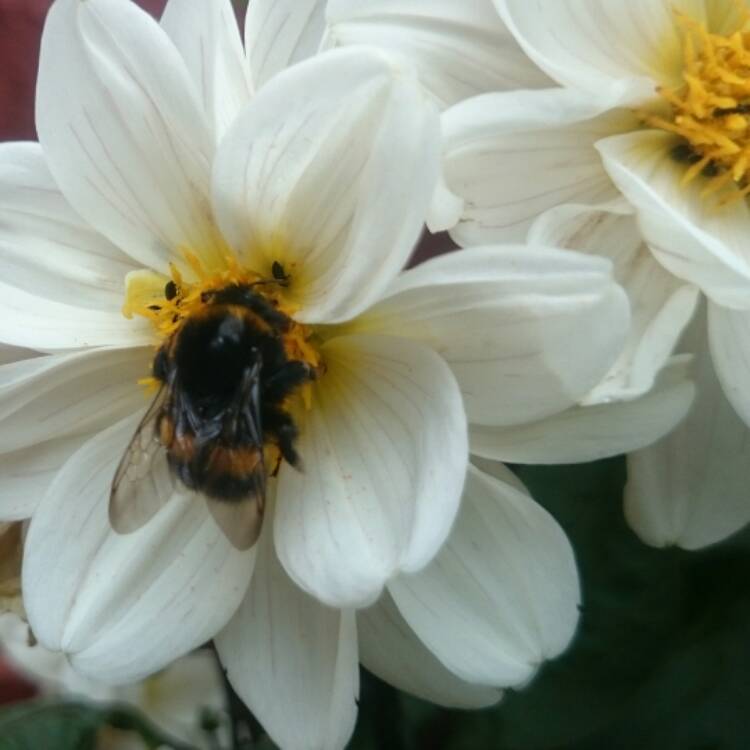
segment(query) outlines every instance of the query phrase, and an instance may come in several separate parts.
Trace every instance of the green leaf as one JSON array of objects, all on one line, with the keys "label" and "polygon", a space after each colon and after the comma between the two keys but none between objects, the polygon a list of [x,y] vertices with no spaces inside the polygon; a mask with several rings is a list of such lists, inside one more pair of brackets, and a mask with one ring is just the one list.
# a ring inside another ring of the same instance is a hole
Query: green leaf
[{"label": "green leaf", "polygon": [[0,711],[0,750],[30,750],[34,748],[49,748],[49,750],[95,750],[96,736],[101,723],[98,713],[80,705],[49,705],[34,703],[25,704]]}]

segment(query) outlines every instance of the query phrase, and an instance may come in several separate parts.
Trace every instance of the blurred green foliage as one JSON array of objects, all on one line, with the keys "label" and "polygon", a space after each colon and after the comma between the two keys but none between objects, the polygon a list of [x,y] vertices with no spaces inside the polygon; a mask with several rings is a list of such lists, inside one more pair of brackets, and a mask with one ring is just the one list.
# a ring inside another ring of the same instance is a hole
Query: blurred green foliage
[{"label": "blurred green foliage", "polygon": [[158,748],[168,747],[174,750],[192,750],[186,746],[175,742],[129,706],[119,705],[94,705],[87,703],[34,701],[4,709],[0,714],[0,750],[96,750],[102,744],[106,744],[105,732],[129,732],[141,738],[144,746],[150,750]]},{"label": "blurred green foliage", "polygon": [[[583,617],[575,643],[563,657],[544,667],[536,680],[522,692],[509,691],[501,705],[478,713],[443,710],[400,693],[364,672],[358,724],[351,750],[742,750],[750,749],[750,595],[750,530],[704,551],[656,550],[643,545],[624,523],[621,498],[626,475],[623,458],[570,467],[517,467],[517,473],[536,497],[562,524],[576,549],[583,585]],[[123,717],[109,709],[94,709],[68,704],[60,707],[16,708],[0,713],[0,750],[88,750],[97,727]],[[132,727],[150,742],[159,739],[151,726],[129,713]],[[266,738],[254,743],[236,743],[252,750],[271,750],[273,744]]]}]

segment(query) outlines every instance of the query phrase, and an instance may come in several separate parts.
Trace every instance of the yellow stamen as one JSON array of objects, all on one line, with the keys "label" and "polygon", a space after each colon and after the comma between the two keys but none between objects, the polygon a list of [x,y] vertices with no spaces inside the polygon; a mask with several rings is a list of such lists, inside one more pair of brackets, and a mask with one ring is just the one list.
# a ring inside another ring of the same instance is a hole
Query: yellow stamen
[{"label": "yellow stamen", "polygon": [[706,26],[678,10],[673,11],[683,36],[683,84],[674,88],[660,87],[657,91],[672,108],[671,117],[644,112],[640,114],[647,125],[676,134],[683,139],[691,157],[682,182],[689,183],[702,174],[710,179],[702,194],[707,195],[729,187],[732,191],[722,197],[722,203],[747,196],[750,182],[750,13],[743,2],[735,0],[738,16],[737,28],[725,35],[709,32]]}]

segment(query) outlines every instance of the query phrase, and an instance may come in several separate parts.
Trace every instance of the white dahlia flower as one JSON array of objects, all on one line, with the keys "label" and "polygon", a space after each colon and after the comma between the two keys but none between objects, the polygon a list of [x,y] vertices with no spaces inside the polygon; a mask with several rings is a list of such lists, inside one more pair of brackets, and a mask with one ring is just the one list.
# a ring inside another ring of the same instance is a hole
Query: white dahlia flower
[{"label": "white dahlia flower", "polygon": [[[746,312],[750,307],[750,254],[746,237],[750,222],[746,194],[745,160],[750,158],[750,138],[744,118],[750,86],[750,7],[732,0],[677,2],[646,0],[635,3],[562,1],[555,3],[496,0],[498,10],[529,57],[566,89],[515,92],[474,98],[452,109],[444,119],[448,184],[464,199],[464,214],[452,233],[462,244],[523,238],[536,217],[546,210],[569,203],[567,221],[591,204],[607,211],[624,212],[607,204],[623,194],[635,211],[636,221],[608,219],[613,235],[597,224],[599,247],[620,241],[629,232],[628,243],[639,244],[638,229],[659,265],[651,264],[661,279],[662,307],[670,305],[671,331],[663,331],[673,342],[692,315],[699,289],[708,297],[711,345],[720,380],[740,416],[750,421],[750,392],[745,386],[750,336]],[[481,159],[481,173],[474,168]]]},{"label": "white dahlia flower", "polygon": [[[698,319],[687,340],[697,358],[698,399],[677,433],[630,457],[626,509],[632,525],[649,543],[698,547],[720,540],[750,521],[750,505],[744,497],[750,463],[750,441],[745,423],[750,421],[750,262],[747,165],[750,154],[746,117],[750,112],[750,16],[741,1],[713,0],[702,2],[558,0],[495,0],[495,22],[501,19],[527,56],[526,63],[565,87],[541,90],[529,72],[517,91],[502,85],[490,94],[481,75],[472,78],[479,95],[454,105],[442,115],[445,181],[458,202],[441,190],[430,215],[433,228],[447,228],[460,245],[515,241],[566,247],[610,258],[630,301],[634,319],[625,348],[607,376],[582,401],[581,407],[535,425],[527,443],[494,438],[471,447],[490,458],[523,462],[551,462],[562,458],[554,446],[565,443],[576,447],[563,460],[581,460],[644,447],[675,425],[690,405],[684,355],[672,356],[703,292],[707,298],[708,328]],[[468,36],[432,19],[413,17],[410,22],[433,32],[432,39],[403,54],[420,70],[437,50],[457,50],[469,61],[481,47],[479,30]],[[516,49],[497,46],[515,72],[524,69]],[[434,92],[440,86],[423,75],[422,84]],[[492,14],[491,0],[472,6]]]},{"label": "white dahlia flower", "polygon": [[[579,591],[572,551],[561,529],[505,468],[496,466],[493,477],[469,464],[469,435],[475,430],[518,428],[573,408],[611,368],[627,338],[629,306],[605,259],[540,247],[477,247],[401,272],[421,231],[439,172],[439,121],[432,104],[405,63],[363,47],[331,51],[276,75],[250,101],[239,40],[226,3],[172,1],[160,26],[126,0],[56,0],[43,33],[37,104],[38,143],[0,146],[0,340],[47,354],[0,366],[0,519],[32,518],[25,546],[23,593],[30,624],[43,646],[64,653],[79,673],[112,683],[141,679],[214,637],[234,687],[283,748],[340,748],[348,741],[356,716],[358,661],[400,687],[451,706],[479,706],[498,700],[497,687],[525,684],[543,660],[564,650],[576,627]],[[225,410],[245,429],[242,457],[230,441],[211,459],[209,477],[255,476],[267,507],[259,540],[250,549],[228,515],[191,462],[211,404],[178,409],[176,397],[151,412],[171,416],[142,430],[149,459],[167,457],[174,471],[158,474],[134,460],[125,477],[139,488],[131,497],[154,516],[130,534],[114,533],[107,515],[114,474],[137,427],[153,396],[138,381],[160,381],[162,394],[192,394],[189,373],[225,373],[208,354],[183,363],[178,337],[205,320],[217,323],[211,345],[232,346],[244,364]],[[251,327],[302,379],[281,396],[257,364],[258,348],[238,346]],[[246,436],[272,390],[278,411],[264,412],[276,430]],[[226,307],[227,327],[214,313]]]}]

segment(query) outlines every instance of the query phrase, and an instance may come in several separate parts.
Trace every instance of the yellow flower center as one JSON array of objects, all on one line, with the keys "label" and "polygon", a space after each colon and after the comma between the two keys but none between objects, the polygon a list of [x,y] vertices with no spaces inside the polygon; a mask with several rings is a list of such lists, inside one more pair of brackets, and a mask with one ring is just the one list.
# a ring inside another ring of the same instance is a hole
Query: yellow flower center
[{"label": "yellow flower center", "polygon": [[[225,252],[221,267],[208,268],[199,257],[189,251],[183,251],[186,270],[192,279],[188,280],[175,264],[170,264],[170,277],[147,270],[130,273],[127,279],[126,298],[122,310],[128,320],[136,315],[149,319],[157,335],[157,347],[176,334],[188,319],[200,315],[212,302],[213,294],[232,286],[246,287],[264,298],[271,306],[290,319],[289,329],[279,333],[288,359],[305,362],[322,375],[323,368],[320,355],[315,344],[316,335],[313,327],[298,323],[292,318],[297,309],[285,292],[291,280],[278,263],[273,264],[272,274],[265,276],[243,267],[230,252]],[[307,383],[300,391],[305,407],[309,408],[311,401],[311,384]],[[145,377],[138,382],[152,390],[159,386],[155,377]]]},{"label": "yellow flower center", "polygon": [[710,178],[703,192],[709,195],[727,186],[733,189],[723,197],[723,201],[735,200],[750,194],[750,14],[743,4],[738,3],[739,21],[734,31],[726,35],[709,32],[705,25],[678,11],[674,13],[683,36],[683,57],[682,84],[674,88],[660,87],[656,90],[669,106],[670,115],[643,113],[645,124],[674,133],[683,140],[672,152],[674,158],[689,165],[682,182],[686,185],[699,175]]}]

